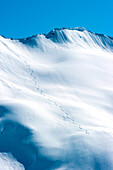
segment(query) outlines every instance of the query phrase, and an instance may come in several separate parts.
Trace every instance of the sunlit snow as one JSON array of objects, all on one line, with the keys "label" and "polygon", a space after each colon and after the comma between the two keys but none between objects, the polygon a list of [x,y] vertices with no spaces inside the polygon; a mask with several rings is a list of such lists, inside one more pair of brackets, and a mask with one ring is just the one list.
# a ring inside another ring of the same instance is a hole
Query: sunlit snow
[{"label": "sunlit snow", "polygon": [[55,29],[47,34],[36,35],[25,39],[10,39],[0,36],[0,170],[26,169],[27,170],[55,170],[113,170],[113,38],[100,34],[96,34],[86,30],[85,28],[79,28],[69,28]]}]

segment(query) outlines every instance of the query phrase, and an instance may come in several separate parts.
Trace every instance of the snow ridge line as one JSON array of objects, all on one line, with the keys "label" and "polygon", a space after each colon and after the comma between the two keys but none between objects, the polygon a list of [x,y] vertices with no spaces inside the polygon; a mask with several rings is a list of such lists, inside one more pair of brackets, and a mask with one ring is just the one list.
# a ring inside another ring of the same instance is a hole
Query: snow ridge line
[{"label": "snow ridge line", "polygon": [[88,130],[81,127],[79,124],[75,123],[75,119],[74,121],[69,115],[70,114],[66,112],[63,107],[54,101],[49,97],[48,97],[46,93],[45,95],[45,93],[41,88],[36,79],[35,73],[34,72],[31,68],[31,67],[24,59],[24,62],[26,66],[30,73],[31,77],[33,77],[33,79],[32,79],[34,83],[36,88],[42,96],[52,103],[53,104],[57,106],[65,115],[66,116],[63,116],[65,121],[67,118],[69,120],[76,126],[80,129],[79,130],[85,131],[86,134],[89,134]]}]

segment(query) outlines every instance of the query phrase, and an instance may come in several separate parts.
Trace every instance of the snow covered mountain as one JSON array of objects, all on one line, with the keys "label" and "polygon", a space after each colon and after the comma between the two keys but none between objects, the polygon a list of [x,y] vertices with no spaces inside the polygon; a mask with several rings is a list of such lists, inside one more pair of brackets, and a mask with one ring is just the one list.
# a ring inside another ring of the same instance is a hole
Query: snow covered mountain
[{"label": "snow covered mountain", "polygon": [[69,28],[55,29],[47,34],[36,35],[25,39],[11,39],[0,36],[0,170],[56,170],[113,170],[113,38],[100,34],[93,33],[83,28],[77,27],[79,28]]}]

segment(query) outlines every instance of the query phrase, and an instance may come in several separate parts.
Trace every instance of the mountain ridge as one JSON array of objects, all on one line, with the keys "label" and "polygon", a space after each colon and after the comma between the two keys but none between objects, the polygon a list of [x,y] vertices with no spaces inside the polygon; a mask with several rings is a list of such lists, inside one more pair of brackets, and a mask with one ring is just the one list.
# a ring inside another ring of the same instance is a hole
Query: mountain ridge
[{"label": "mountain ridge", "polygon": [[51,32],[55,30],[66,30],[64,29],[71,30],[84,31],[86,30],[87,31],[93,34],[100,35],[98,36],[103,36],[108,38],[113,39],[113,36],[110,36],[103,33],[97,33],[89,30],[83,27],[62,27],[60,28],[55,28],[48,32],[49,33],[44,33],[36,34],[29,36],[24,37],[26,38],[17,38],[7,37],[3,35],[0,35],[1,36],[4,38],[14,40],[18,40],[30,38],[35,37],[39,35],[46,35]]},{"label": "mountain ridge", "polygon": [[56,28],[52,30],[49,33],[45,34],[39,34],[33,35],[30,37],[17,39],[9,38],[4,38],[7,40],[17,41],[27,46],[29,46],[33,48],[38,48],[43,50],[44,49],[48,47],[49,48],[48,44],[49,44],[51,40],[51,42],[61,46],[64,44],[66,48],[67,47],[71,47],[72,45],[76,47],[75,48],[79,47],[86,48],[90,47],[91,48],[100,48],[104,50],[106,49],[108,51],[113,51],[113,38],[111,37],[109,37],[103,34],[94,33],[85,29],[84,27],[67,28],[65,27],[63,28]]}]

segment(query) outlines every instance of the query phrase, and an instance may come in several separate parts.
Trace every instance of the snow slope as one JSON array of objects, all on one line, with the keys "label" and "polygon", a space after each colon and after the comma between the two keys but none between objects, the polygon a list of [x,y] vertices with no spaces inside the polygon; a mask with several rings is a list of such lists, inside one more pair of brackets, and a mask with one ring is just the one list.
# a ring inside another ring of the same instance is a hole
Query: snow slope
[{"label": "snow slope", "polygon": [[100,34],[96,34],[86,30],[85,28],[71,28],[53,29],[50,33],[38,35],[23,39],[10,39],[0,36],[0,133],[0,170],[14,169],[39,170],[95,170],[113,170],[113,38]]}]

